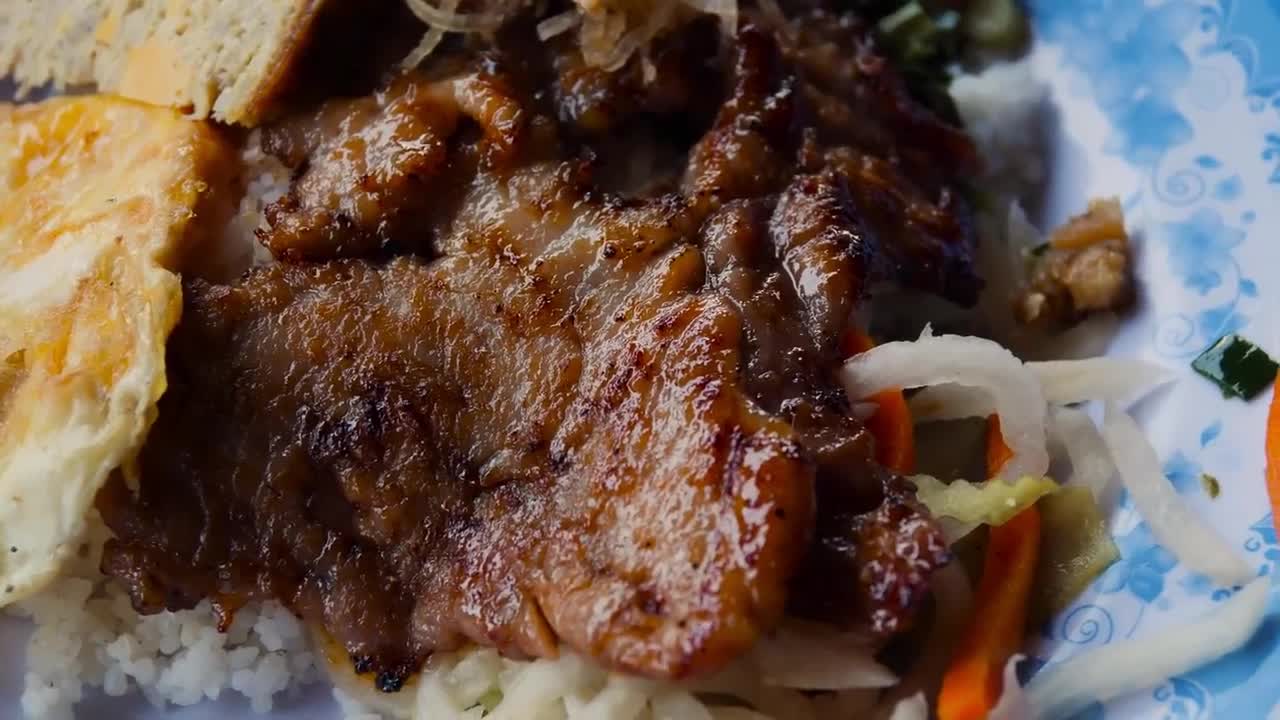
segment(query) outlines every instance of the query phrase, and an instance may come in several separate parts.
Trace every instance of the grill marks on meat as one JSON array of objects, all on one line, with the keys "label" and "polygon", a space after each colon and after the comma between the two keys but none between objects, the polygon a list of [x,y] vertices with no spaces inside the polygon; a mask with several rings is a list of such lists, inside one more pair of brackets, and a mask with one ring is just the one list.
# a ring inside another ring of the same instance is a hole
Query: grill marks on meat
[{"label": "grill marks on meat", "polygon": [[746,359],[744,383],[760,407],[788,421],[816,466],[817,527],[815,543],[791,589],[791,611],[805,616],[887,635],[905,628],[928,585],[930,572],[948,561],[949,553],[933,522],[903,480],[889,476],[872,464],[866,432],[850,415],[845,394],[821,368],[837,368],[840,362],[833,345],[844,332],[850,308],[840,302],[858,297],[859,254],[847,246],[853,236],[848,219],[826,204],[834,191],[811,176],[799,176],[783,195],[770,215],[761,201],[732,201],[711,216],[703,227],[703,246],[710,272],[708,286],[732,298],[744,318]]},{"label": "grill marks on meat", "polygon": [[[679,224],[662,208],[644,207],[614,228],[615,213],[580,210],[554,244],[525,246],[529,261],[511,265],[502,232],[466,236],[489,244],[424,265],[403,257],[383,266],[344,260],[320,266],[276,265],[254,272],[233,288],[188,283],[187,318],[170,346],[172,387],[142,459],[143,485],[137,504],[107,502],[107,520],[117,533],[106,562],[113,571],[154,567],[153,557],[191,557],[196,578],[219,577],[211,594],[281,597],[374,669],[397,676],[432,652],[472,640],[517,656],[553,656],[557,639],[627,670],[674,678],[717,667],[746,649],[783,611],[786,585],[811,534],[813,469],[788,425],[756,409],[740,387],[741,318],[722,295],[696,292],[705,275],[700,252],[677,241]],[[151,518],[187,517],[200,506],[204,529],[185,536],[148,525]],[[135,587],[135,601],[152,610],[172,596],[149,597]],[[594,271],[574,277],[565,273],[568,261]],[[630,250],[604,259],[608,243]]]},{"label": "grill marks on meat", "polygon": [[[846,21],[812,14],[784,32],[745,28],[725,69],[710,49],[697,66],[719,68],[729,95],[709,130],[690,149],[678,190],[623,200],[600,191],[592,135],[627,119],[564,115],[566,96],[591,83],[561,83],[567,64],[538,57],[511,73],[501,52],[448,80],[405,77],[371,98],[334,101],[267,131],[266,147],[296,170],[290,195],[272,210],[264,242],[283,259],[323,261],[258,268],[228,287],[187,280],[185,313],[169,347],[170,388],[142,456],[139,492],[117,480],[100,496],[99,507],[113,533],[103,569],[126,583],[139,609],[182,608],[211,596],[225,619],[250,598],[278,598],[330,635],[391,691],[432,652],[478,641],[519,657],[554,655],[560,642],[615,668],[676,679],[717,669],[744,651],[786,611],[888,633],[903,627],[946,551],[938,531],[902,484],[873,465],[871,441],[833,377],[850,313],[875,282],[907,283],[967,301],[975,291],[971,232],[950,184],[964,157],[916,163],[957,138],[941,130],[915,145],[923,110],[889,104],[831,115],[810,97],[828,58],[805,50],[805,25]],[[891,73],[868,71],[820,79],[827,98],[907,102]],[[682,94],[673,91],[653,102],[634,112],[672,112]],[[418,256],[384,258],[406,248]]]}]

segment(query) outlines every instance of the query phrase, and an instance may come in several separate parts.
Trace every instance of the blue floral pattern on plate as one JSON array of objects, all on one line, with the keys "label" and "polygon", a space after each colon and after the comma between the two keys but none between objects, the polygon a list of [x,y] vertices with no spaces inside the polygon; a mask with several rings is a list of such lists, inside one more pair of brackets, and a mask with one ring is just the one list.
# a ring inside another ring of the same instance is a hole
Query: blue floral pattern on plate
[{"label": "blue floral pattern on plate", "polygon": [[[1280,0],[1029,0],[1039,42],[1032,61],[1051,87],[1071,149],[1089,164],[1071,201],[1049,211],[1057,220],[1097,193],[1121,195],[1131,224],[1138,229],[1144,300],[1139,316],[1118,343],[1118,352],[1145,356],[1183,373],[1183,381],[1143,409],[1170,483],[1273,581],[1269,619],[1245,649],[1158,687],[1085,711],[1086,718],[1280,719],[1280,586],[1280,544],[1266,507],[1261,444],[1266,399],[1253,403],[1223,400],[1211,386],[1190,376],[1186,362],[1224,333],[1241,331],[1277,353],[1280,323],[1267,311],[1280,305],[1280,281],[1269,278],[1280,265],[1280,242],[1269,229],[1280,228]],[[1179,566],[1172,554],[1159,545],[1127,499],[1122,499],[1112,527],[1121,557],[1079,601],[1046,626],[1033,649],[1029,670],[1055,663],[1091,647],[1160,631],[1211,609],[1233,593]],[[1207,472],[1220,480],[1222,496],[1211,500],[1201,479]]]}]

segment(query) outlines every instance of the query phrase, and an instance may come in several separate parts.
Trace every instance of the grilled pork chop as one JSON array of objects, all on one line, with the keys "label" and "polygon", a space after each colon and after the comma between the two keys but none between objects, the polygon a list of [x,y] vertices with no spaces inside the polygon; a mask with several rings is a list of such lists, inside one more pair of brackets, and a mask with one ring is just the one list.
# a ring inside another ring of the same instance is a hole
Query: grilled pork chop
[{"label": "grilled pork chop", "polygon": [[[966,212],[951,185],[973,158],[967,140],[914,104],[853,18],[814,12],[783,28],[745,27],[727,63],[696,27],[659,49],[656,60],[716,69],[726,89],[722,104],[680,164],[624,195],[600,189],[622,127],[672,128],[689,122],[706,99],[670,86],[650,90],[629,71],[587,79],[551,45],[504,56],[502,39],[446,78],[406,75],[371,97],[333,101],[267,130],[266,148],[296,170],[290,193],[269,211],[263,241],[285,262],[252,270],[230,286],[187,280],[184,315],[168,347],[170,387],[141,458],[141,488],[113,483],[98,505],[114,534],[102,561],[144,612],[187,607],[211,597],[225,621],[247,599],[277,598],[329,633],[384,690],[394,690],[433,652],[477,641],[516,657],[553,656],[561,643],[619,670],[675,679],[715,670],[746,650],[788,610],[885,634],[901,629],[947,551],[940,535],[903,482],[872,463],[872,442],[834,379],[851,313],[875,282],[907,284],[971,303],[978,289]],[[857,72],[828,69],[824,48],[841,41],[856,49]],[[625,119],[582,110],[591,106],[632,113]]]}]

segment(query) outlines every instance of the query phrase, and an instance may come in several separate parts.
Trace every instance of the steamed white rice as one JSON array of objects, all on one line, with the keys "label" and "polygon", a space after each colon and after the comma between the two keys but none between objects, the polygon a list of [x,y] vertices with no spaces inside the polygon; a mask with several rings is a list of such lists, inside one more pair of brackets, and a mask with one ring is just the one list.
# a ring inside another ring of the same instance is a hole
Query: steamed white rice
[{"label": "steamed white rice", "polygon": [[133,610],[128,597],[117,583],[108,582],[97,570],[106,529],[97,521],[92,528],[79,556],[65,569],[61,577],[40,594],[7,609],[12,614],[30,618],[36,625],[27,649],[22,711],[29,719],[72,720],[74,706],[93,687],[112,697],[138,690],[155,707],[192,705],[206,699],[217,699],[226,692],[245,696],[254,712],[268,712],[279,694],[319,678],[316,658],[303,625],[291,613],[274,603],[252,604],[237,614],[227,634],[219,633],[207,601],[192,610],[142,616]]},{"label": "steamed white rice", "polygon": [[[607,672],[568,651],[558,659],[521,662],[504,659],[487,647],[434,657],[422,676],[398,695],[380,695],[365,682],[354,684],[347,669],[334,667],[335,699],[345,720],[383,720],[387,718],[526,720],[720,720],[775,717],[799,720],[847,720],[850,712],[872,709],[881,687],[894,682],[893,675],[873,661],[874,649],[856,636],[816,631],[804,625],[788,625],[753,654],[719,674],[692,685],[665,684]],[[22,711],[30,719],[73,720],[75,706],[93,689],[114,697],[138,691],[156,708],[190,705],[227,696],[243,696],[254,713],[267,713],[280,701],[297,700],[303,687],[322,679],[327,665],[302,623],[278,603],[251,603],[238,612],[227,634],[218,632],[207,601],[188,611],[139,616],[118,583],[110,582],[97,570],[107,530],[96,520],[82,552],[49,589],[6,610],[36,624],[27,649]],[[850,688],[814,697],[765,681],[766,669],[785,665],[800,667],[814,654],[829,659],[816,678],[827,684],[835,674]],[[747,705],[760,711],[745,715]]]},{"label": "steamed white rice", "polygon": [[227,247],[236,249],[239,257],[238,266],[265,264],[274,261],[269,251],[257,241],[254,232],[266,224],[264,214],[266,207],[277,200],[287,192],[290,179],[289,170],[276,158],[263,152],[260,143],[260,132],[256,130],[249,135],[242,156],[247,183],[246,190],[228,227],[225,242]]}]

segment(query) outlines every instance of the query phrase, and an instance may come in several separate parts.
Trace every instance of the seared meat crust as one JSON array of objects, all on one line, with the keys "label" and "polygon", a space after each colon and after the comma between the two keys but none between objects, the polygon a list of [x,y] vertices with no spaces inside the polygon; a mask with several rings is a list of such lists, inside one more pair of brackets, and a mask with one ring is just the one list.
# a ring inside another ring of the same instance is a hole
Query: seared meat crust
[{"label": "seared meat crust", "polygon": [[516,656],[553,656],[559,640],[632,671],[677,677],[718,665],[741,651],[782,612],[785,584],[812,531],[812,469],[788,425],[755,410],[737,385],[740,320],[722,297],[689,293],[701,279],[700,257],[688,248],[657,249],[658,259],[629,273],[621,262],[595,286],[566,288],[617,307],[607,317],[571,319],[551,286],[487,256],[453,256],[428,266],[404,257],[380,268],[357,260],[316,267],[277,265],[256,272],[232,288],[188,283],[187,319],[171,347],[172,386],[141,464],[145,480],[137,503],[103,503],[119,539],[108,554],[109,568],[148,568],[154,557],[189,558],[173,576],[134,586],[135,601],[153,611],[172,603],[170,588],[190,588],[185,604],[203,594],[234,605],[245,597],[280,598],[327,629],[349,652],[385,674],[414,668],[432,651],[480,641]]}]

